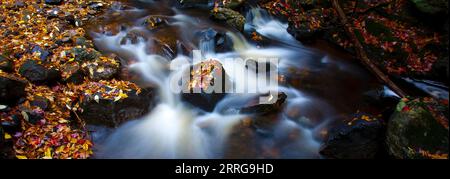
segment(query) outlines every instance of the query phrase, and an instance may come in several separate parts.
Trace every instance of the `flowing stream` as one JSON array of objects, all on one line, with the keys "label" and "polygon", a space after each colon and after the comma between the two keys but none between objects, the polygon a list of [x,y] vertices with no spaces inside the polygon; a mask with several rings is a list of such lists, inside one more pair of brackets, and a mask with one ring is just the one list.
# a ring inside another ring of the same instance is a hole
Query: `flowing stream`
[{"label": "flowing stream", "polygon": [[[114,52],[124,59],[130,71],[136,72],[144,83],[155,86],[158,91],[159,102],[150,113],[141,118],[126,123],[116,129],[108,129],[94,126],[95,158],[250,158],[320,158],[319,150],[330,125],[337,120],[358,110],[358,105],[362,103],[363,94],[371,89],[381,87],[365,69],[354,62],[329,52],[305,46],[296,40],[286,31],[287,25],[271,17],[263,10],[257,7],[248,10],[246,17],[247,21],[245,32],[256,31],[270,43],[262,45],[254,42],[249,37],[222,24],[211,21],[207,16],[208,12],[204,10],[182,10],[169,6],[166,1],[140,1],[127,4],[137,8],[112,10],[101,23],[92,25],[91,34],[97,47],[104,52]],[[281,77],[288,78],[301,83],[296,85],[281,83],[275,86],[264,86],[268,89],[276,88],[286,94],[287,98],[283,109],[269,127],[248,127],[244,125],[249,118],[259,121],[257,117],[239,114],[236,109],[246,104],[256,94],[229,94],[217,104],[212,112],[203,111],[182,101],[180,95],[169,91],[170,78],[184,70],[170,70],[168,67],[172,61],[185,60],[192,62],[193,54],[189,52],[183,53],[179,52],[173,56],[161,56],[148,51],[158,45],[151,40],[156,38],[174,38],[179,44],[183,44],[191,50],[199,49],[206,59],[216,59],[222,63],[225,70],[236,87],[246,88],[246,83],[257,84],[259,80],[251,76],[246,80],[242,80],[242,74],[229,72],[233,65],[241,66],[246,64],[237,63],[225,63],[225,59],[240,57],[244,59],[250,58],[255,59],[262,57],[279,57],[278,71]],[[159,15],[167,19],[168,24],[155,33],[142,26],[143,20],[151,15]],[[215,38],[205,38],[209,32],[224,32],[225,38],[231,41],[231,50],[217,53]],[[124,26],[116,35],[107,34],[96,31],[100,26],[114,23]],[[145,35],[136,42],[121,40],[131,31],[139,32]]]}]

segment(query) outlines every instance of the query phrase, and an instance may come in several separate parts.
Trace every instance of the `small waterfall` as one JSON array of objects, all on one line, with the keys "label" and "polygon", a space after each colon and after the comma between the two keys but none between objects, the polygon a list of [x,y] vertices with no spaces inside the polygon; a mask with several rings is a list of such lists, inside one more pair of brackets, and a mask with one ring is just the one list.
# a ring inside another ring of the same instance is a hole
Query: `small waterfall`
[{"label": "small waterfall", "polygon": [[[192,58],[180,54],[174,59],[168,59],[155,54],[148,54],[146,49],[155,44],[150,44],[142,39],[136,44],[127,43],[123,45],[119,43],[122,38],[126,36],[127,30],[114,36],[108,36],[100,34],[95,35],[95,43],[107,50],[133,56],[137,63],[130,64],[129,69],[140,73],[143,79],[156,86],[161,98],[160,103],[147,115],[141,118],[127,123],[114,130],[103,142],[96,144],[96,158],[223,158],[228,138],[233,128],[243,119],[249,116],[239,114],[238,108],[245,105],[258,94],[230,94],[216,105],[214,112],[206,113],[186,105],[181,101],[180,94],[171,93],[169,79],[175,75],[179,75],[184,68],[174,71],[169,71],[170,61],[184,60],[192,62]],[[243,77],[247,71],[240,73],[233,73],[236,66],[245,70],[245,64],[238,61],[228,61],[229,58],[253,59],[273,57],[279,57],[280,63],[280,69],[291,67],[290,62],[301,66],[308,58],[298,59],[316,53],[303,48],[286,31],[287,26],[263,14],[262,10],[254,7],[248,15],[252,25],[261,35],[295,45],[289,48],[277,46],[266,48],[258,48],[252,45],[240,34],[229,32],[225,33],[232,39],[234,51],[222,53],[215,52],[215,43],[213,31],[206,30],[206,35],[199,39],[198,48],[208,57],[220,60],[231,79],[238,88],[253,88],[250,84],[263,83],[255,76],[250,76],[245,81]],[[302,135],[289,145],[280,146],[280,150],[285,152],[280,158],[316,158],[320,157],[318,153],[320,142],[314,137],[319,129],[327,122],[326,118],[314,126],[304,126],[294,121],[299,120],[285,117],[283,110],[280,114],[282,118],[274,129],[272,138],[265,138],[262,143],[277,148],[276,140],[282,140],[287,137],[289,132],[296,132]],[[189,32],[181,34],[170,34],[177,36],[180,41],[187,43],[194,41],[195,32],[205,32],[204,24],[209,24],[186,15],[176,10],[168,26],[189,29]],[[286,86],[268,85],[262,87],[271,91],[276,88],[288,95],[287,106],[297,106],[305,101],[315,100],[293,88]],[[317,110],[326,111],[326,115],[333,115],[332,107],[325,105]]]},{"label": "small waterfall", "polygon": [[270,39],[279,41],[287,44],[297,46],[301,44],[285,30],[289,27],[287,23],[282,23],[279,21],[274,19],[265,11],[260,8],[253,8],[248,12],[247,17],[246,19],[250,19],[246,25],[254,29],[260,34]]}]

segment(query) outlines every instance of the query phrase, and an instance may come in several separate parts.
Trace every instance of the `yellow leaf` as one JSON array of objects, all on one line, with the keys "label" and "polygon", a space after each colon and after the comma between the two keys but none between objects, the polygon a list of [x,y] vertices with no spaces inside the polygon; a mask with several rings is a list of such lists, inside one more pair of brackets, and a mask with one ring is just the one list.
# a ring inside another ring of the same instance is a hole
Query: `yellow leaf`
[{"label": "yellow leaf", "polygon": [[7,140],[12,138],[12,136],[10,134],[6,133],[5,132],[4,138]]},{"label": "yellow leaf", "polygon": [[58,153],[60,153],[64,151],[65,146],[61,146],[57,148],[55,152]]},{"label": "yellow leaf", "polygon": [[84,144],[82,145],[84,146],[82,146],[84,150],[88,150],[89,149],[89,145],[86,143]]},{"label": "yellow leaf", "polygon": [[52,157],[52,149],[51,148],[47,148],[44,155],[46,155],[42,158],[47,159],[51,159]]},{"label": "yellow leaf", "polygon": [[16,158],[19,159],[27,159],[27,157],[25,156],[20,155],[16,155]]},{"label": "yellow leaf", "polygon": [[101,73],[105,71],[104,67],[100,67],[97,69],[97,73]]},{"label": "yellow leaf", "polygon": [[61,119],[57,122],[62,123],[68,123],[70,121],[63,119]]},{"label": "yellow leaf", "polygon": [[119,101],[117,100],[128,98],[128,95],[122,92],[124,91],[120,90],[120,92],[118,96],[116,98],[115,96],[115,101]]}]

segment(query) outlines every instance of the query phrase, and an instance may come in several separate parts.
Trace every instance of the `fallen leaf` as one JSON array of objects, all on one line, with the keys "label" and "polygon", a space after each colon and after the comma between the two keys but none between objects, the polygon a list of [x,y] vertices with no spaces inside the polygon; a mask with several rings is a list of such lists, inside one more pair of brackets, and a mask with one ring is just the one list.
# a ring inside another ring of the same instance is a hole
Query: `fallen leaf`
[{"label": "fallen leaf", "polygon": [[27,159],[27,157],[25,156],[20,155],[16,155],[16,158],[19,159]]},{"label": "fallen leaf", "polygon": [[6,133],[5,132],[4,138],[7,140],[12,138],[12,136],[10,134]]}]

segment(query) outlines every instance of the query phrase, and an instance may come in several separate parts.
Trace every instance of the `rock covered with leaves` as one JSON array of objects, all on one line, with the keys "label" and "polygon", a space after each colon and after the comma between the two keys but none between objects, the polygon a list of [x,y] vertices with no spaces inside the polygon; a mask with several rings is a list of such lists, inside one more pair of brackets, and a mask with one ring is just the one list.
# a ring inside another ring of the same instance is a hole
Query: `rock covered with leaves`
[{"label": "rock covered with leaves", "polygon": [[228,75],[226,74],[225,70],[220,62],[214,59],[209,59],[202,62],[191,66],[188,73],[190,78],[185,78],[182,80],[192,79],[183,83],[182,90],[189,93],[182,93],[182,99],[187,102],[207,111],[213,111],[216,104],[226,96],[229,85],[230,84]]},{"label": "rock covered with leaves", "polygon": [[86,89],[83,93],[80,99],[80,113],[79,117],[84,120],[89,124],[98,125],[102,125],[110,127],[117,127],[124,122],[141,117],[149,111],[153,103],[153,91],[146,89],[142,90],[133,84],[125,81],[113,81],[114,83],[107,81],[101,81],[99,82],[91,82],[86,84],[83,88]]}]

